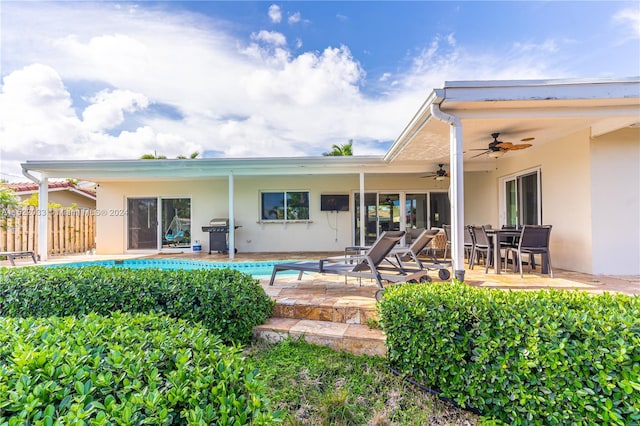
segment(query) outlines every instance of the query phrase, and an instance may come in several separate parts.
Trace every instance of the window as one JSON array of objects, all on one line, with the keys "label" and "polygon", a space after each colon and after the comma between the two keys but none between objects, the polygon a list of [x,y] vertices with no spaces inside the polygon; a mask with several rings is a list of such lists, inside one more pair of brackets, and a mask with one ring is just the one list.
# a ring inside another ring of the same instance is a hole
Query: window
[{"label": "window", "polygon": [[501,191],[502,207],[502,224],[510,226],[533,225],[539,225],[542,223],[541,214],[541,174],[539,169],[536,169],[523,172],[519,174],[502,179]]},{"label": "window", "polygon": [[304,221],[309,220],[309,192],[305,191],[289,192],[261,192],[261,220]]}]

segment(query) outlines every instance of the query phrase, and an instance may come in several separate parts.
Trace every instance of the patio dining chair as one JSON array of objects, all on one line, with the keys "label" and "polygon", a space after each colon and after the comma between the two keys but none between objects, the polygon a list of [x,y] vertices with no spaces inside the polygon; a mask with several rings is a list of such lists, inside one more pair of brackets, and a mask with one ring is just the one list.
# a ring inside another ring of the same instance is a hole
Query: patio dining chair
[{"label": "patio dining chair", "polygon": [[516,256],[521,277],[523,277],[523,268],[522,259],[523,255],[529,254],[529,273],[535,263],[534,255],[538,254],[542,256],[541,263],[542,272],[547,270],[551,278],[553,278],[553,272],[551,264],[550,252],[549,248],[550,234],[552,226],[550,225],[539,226],[533,225],[524,225],[521,234],[517,248],[508,248],[506,255],[506,264],[512,252],[514,256],[513,262],[515,270]]},{"label": "patio dining chair", "polygon": [[446,240],[446,244],[443,257],[443,260],[446,260],[448,251],[451,247],[452,242],[451,231],[451,225],[445,225],[447,224],[443,225],[443,229],[445,234]]},{"label": "patio dining chair", "polygon": [[473,255],[470,265],[470,269],[473,269],[477,260],[479,260],[478,256],[481,254],[483,256],[485,265],[485,273],[487,273],[489,266],[493,264],[493,260],[494,256],[493,251],[495,249],[493,245],[492,240],[488,237],[484,226],[471,226],[470,228],[473,235],[474,244]]},{"label": "patio dining chair", "polygon": [[472,264],[475,252],[475,242],[473,232],[470,226],[464,226],[464,244],[465,254],[467,258],[469,266]]}]

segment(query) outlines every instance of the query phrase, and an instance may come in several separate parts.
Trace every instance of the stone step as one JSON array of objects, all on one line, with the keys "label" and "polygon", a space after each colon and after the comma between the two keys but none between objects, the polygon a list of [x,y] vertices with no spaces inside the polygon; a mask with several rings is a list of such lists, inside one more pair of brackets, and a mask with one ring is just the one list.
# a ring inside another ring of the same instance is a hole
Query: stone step
[{"label": "stone step", "polygon": [[369,297],[351,296],[337,298],[325,297],[308,298],[292,297],[290,298],[284,297],[276,299],[276,303],[273,311],[272,316],[277,318],[296,319],[301,319],[317,321],[326,321],[338,323],[367,325],[377,320],[377,310],[375,306],[375,300]]},{"label": "stone step", "polygon": [[343,351],[358,355],[386,356],[385,336],[381,330],[371,328],[366,325],[341,322],[322,321],[318,320],[274,317],[264,324],[254,327],[253,332],[257,339],[270,342],[277,342],[288,338],[297,339],[302,339],[308,343],[330,347],[337,351]]}]

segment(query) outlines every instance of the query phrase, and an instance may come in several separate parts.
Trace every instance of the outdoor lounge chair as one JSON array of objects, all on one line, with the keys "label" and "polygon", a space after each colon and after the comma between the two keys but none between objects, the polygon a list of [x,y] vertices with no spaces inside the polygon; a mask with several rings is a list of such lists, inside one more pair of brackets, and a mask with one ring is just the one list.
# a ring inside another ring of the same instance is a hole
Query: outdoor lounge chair
[{"label": "outdoor lounge chair", "polygon": [[415,272],[419,270],[438,270],[439,278],[443,280],[447,280],[451,277],[448,269],[450,262],[440,262],[432,252],[427,262],[419,257],[428,247],[431,242],[440,231],[432,229],[433,230],[423,230],[418,236],[414,238],[412,243],[409,247],[401,248],[394,248],[391,253],[396,260],[387,260],[403,272]]},{"label": "outdoor lounge chair", "polygon": [[393,282],[422,281],[429,278],[427,269],[406,272],[391,264],[389,266],[381,265],[390,254],[396,244],[401,240],[405,233],[404,231],[385,231],[364,254],[351,259],[344,258],[343,261],[337,261],[337,258],[298,262],[286,263],[274,265],[269,285],[273,285],[277,272],[282,271],[299,271],[298,279],[300,280],[304,272],[340,275],[348,277],[369,278],[375,280],[379,289],[376,293],[376,299],[380,299],[384,290],[383,281]]},{"label": "outdoor lounge chair", "polygon": [[33,251],[16,251],[14,252],[0,252],[0,256],[5,256],[10,262],[12,266],[15,266],[15,262],[14,259],[17,258],[27,257],[31,257],[34,263],[38,263],[37,262],[35,255]]}]

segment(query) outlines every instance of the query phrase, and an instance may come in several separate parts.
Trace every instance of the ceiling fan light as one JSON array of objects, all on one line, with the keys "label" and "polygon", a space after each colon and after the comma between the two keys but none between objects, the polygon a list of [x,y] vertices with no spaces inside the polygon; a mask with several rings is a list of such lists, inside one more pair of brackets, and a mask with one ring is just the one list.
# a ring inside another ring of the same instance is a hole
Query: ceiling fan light
[{"label": "ceiling fan light", "polygon": [[435,177],[436,182],[437,181],[441,181],[445,180],[446,177],[445,176],[441,176],[439,175]]},{"label": "ceiling fan light", "polygon": [[488,157],[496,159],[501,157],[504,155],[504,151],[500,150],[496,150],[498,151],[492,151],[487,154],[488,156]]}]

